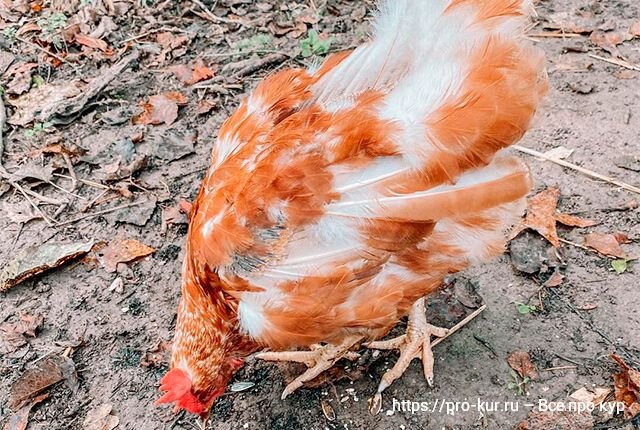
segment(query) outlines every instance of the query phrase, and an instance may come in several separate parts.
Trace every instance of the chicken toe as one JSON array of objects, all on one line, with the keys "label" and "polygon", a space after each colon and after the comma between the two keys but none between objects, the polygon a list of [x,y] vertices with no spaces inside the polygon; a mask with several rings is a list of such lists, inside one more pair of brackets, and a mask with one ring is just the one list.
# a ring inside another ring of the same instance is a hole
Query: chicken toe
[{"label": "chicken toe", "polygon": [[267,361],[287,361],[303,363],[309,368],[289,384],[287,386],[283,392],[281,398],[284,399],[299,388],[333,366],[340,358],[346,358],[351,361],[356,360],[360,355],[350,350],[363,339],[362,336],[348,336],[344,341],[337,345],[328,344],[323,346],[313,345],[309,351],[262,352],[256,355],[257,358]]},{"label": "chicken toe", "polygon": [[378,387],[377,392],[370,404],[370,411],[375,414],[381,409],[382,397],[382,392],[396,380],[402,376],[414,358],[421,358],[423,363],[423,371],[428,384],[433,385],[433,373],[434,359],[431,347],[431,335],[442,338],[448,336],[449,330],[428,324],[425,315],[425,299],[421,298],[414,303],[410,312],[406,334],[392,339],[372,342],[366,344],[367,348],[385,350],[396,349],[400,350],[400,357],[394,366],[384,374]]}]

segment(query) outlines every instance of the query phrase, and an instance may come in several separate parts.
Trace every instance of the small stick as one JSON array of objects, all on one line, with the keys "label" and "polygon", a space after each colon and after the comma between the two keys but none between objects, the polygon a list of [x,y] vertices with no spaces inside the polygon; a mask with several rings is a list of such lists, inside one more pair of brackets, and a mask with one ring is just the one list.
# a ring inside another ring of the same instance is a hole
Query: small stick
[{"label": "small stick", "polygon": [[562,360],[569,362],[578,366],[583,366],[585,365],[581,363],[571,359],[558,354],[555,354],[556,356]]},{"label": "small stick", "polygon": [[588,251],[595,252],[594,250],[585,246],[568,240],[561,238],[559,238],[559,241],[566,244]]},{"label": "small stick", "polygon": [[77,178],[73,165],[72,161],[70,157],[67,153],[63,153],[63,157],[67,166],[67,168],[72,179],[72,186],[71,191],[75,191],[77,187],[77,182],[78,182]]},{"label": "small stick", "polygon": [[58,55],[32,42],[20,37],[15,37],[15,39],[32,47],[39,50],[44,53],[62,62],[63,63],[70,64],[65,58]]},{"label": "small stick", "polygon": [[143,202],[137,202],[128,204],[118,206],[89,214],[86,214],[73,219],[56,224],[55,226],[58,227],[69,225],[85,219],[87,219],[95,217],[120,210],[140,205]]},{"label": "small stick", "polygon": [[[77,179],[77,181],[83,184],[97,188],[109,190],[111,190],[111,187],[92,181],[88,180],[81,179]],[[73,181],[73,177],[69,176],[63,174],[55,173],[52,175],[59,177],[65,178]]]},{"label": "small stick", "polygon": [[81,211],[81,212],[85,212],[95,205],[98,200],[111,191],[112,190],[107,189],[102,191],[85,206]]},{"label": "small stick", "polygon": [[579,172],[587,176],[604,181],[605,182],[613,184],[627,190],[640,194],[640,188],[631,185],[614,178],[609,177],[579,166],[561,159],[550,157],[538,151],[518,145],[512,145],[513,148],[523,153],[544,159]]},{"label": "small stick", "polygon": [[445,336],[437,338],[436,340],[431,343],[431,346],[434,347],[459,330],[484,311],[487,306],[488,305],[484,304],[469,315],[461,321],[448,330],[447,334]]},{"label": "small stick", "polygon": [[589,54],[589,57],[612,64],[617,65],[621,67],[629,69],[629,70],[640,71],[640,66],[638,66],[623,60],[605,58],[594,54]]},{"label": "small stick", "polygon": [[567,370],[575,369],[579,366],[572,365],[568,365],[566,366],[560,366],[543,369],[544,371],[548,371]]},{"label": "small stick", "polygon": [[237,25],[245,26],[244,22],[229,19],[220,17],[216,15],[205,5],[199,0],[190,0],[201,9],[202,9],[206,16],[210,18],[210,21],[218,23],[239,24]]},{"label": "small stick", "polygon": [[8,179],[10,175],[8,173],[5,169],[2,160],[4,153],[5,145],[4,147],[3,133],[3,129],[6,122],[6,111],[4,103],[2,96],[0,96],[0,175]]},{"label": "small stick", "polygon": [[47,225],[52,226],[52,222],[51,221],[42,211],[29,197],[25,191],[19,184],[13,183],[12,185],[18,189],[33,208],[39,213],[42,218],[47,224]]},{"label": "small stick", "polygon": [[552,38],[571,38],[582,37],[582,35],[578,33],[558,33],[548,32],[545,32],[541,33],[530,33],[526,35],[530,37]]}]

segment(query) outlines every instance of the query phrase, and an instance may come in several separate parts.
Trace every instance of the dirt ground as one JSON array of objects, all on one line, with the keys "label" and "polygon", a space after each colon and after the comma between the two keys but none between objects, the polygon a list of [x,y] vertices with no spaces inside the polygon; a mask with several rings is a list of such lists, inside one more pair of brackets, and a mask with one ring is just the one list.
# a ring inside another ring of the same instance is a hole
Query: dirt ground
[{"label": "dirt ground", "polygon": [[[86,420],[87,413],[109,403],[121,429],[195,429],[195,419],[154,405],[159,379],[166,370],[160,343],[171,339],[179,295],[181,250],[187,229],[176,210],[180,201],[195,197],[219,125],[258,80],[274,69],[308,64],[316,59],[300,55],[300,44],[311,28],[332,38],[331,51],[354,46],[365,39],[374,5],[371,1],[256,2],[249,0],[204,1],[205,7],[223,19],[218,21],[192,1],[87,1],[79,2],[32,2],[25,12],[0,13],[0,48],[17,62],[38,64],[30,72],[32,88],[103,76],[105,69],[136,48],[141,55],[65,123],[11,125],[19,94],[4,94],[10,122],[5,129],[4,167],[13,173],[27,165],[49,175],[45,181],[34,172],[19,181],[22,187],[66,203],[64,207],[40,202],[40,209],[51,219],[52,227],[40,219],[17,223],[37,215],[16,188],[0,184],[0,266],[5,266],[18,252],[43,243],[111,242],[117,239],[135,239],[157,250],[151,257],[119,266],[110,274],[96,260],[100,250],[0,293],[0,324],[15,324],[23,314],[44,316],[40,328],[14,351],[0,351],[0,422],[6,422],[14,411],[7,405],[12,385],[45,357],[68,353],[79,378],[76,383],[59,383],[47,389],[49,397],[32,408],[28,429],[91,429]],[[545,276],[516,271],[509,254],[458,276],[453,283],[474,289],[488,307],[481,315],[435,348],[435,387],[426,386],[418,360],[386,393],[382,413],[371,416],[366,405],[385,369],[394,363],[397,353],[365,354],[359,362],[334,375],[351,376],[303,389],[283,401],[279,394],[297,369],[251,361],[234,380],[255,383],[249,390],[226,393],[213,408],[210,429],[514,429],[540,400],[559,401],[582,387],[614,388],[612,376],[619,369],[609,356],[615,352],[630,365],[640,369],[640,269],[632,261],[624,274],[613,272],[610,258],[564,243],[559,252],[564,280],[558,287],[544,288]],[[542,152],[561,146],[574,150],[567,162],[640,186],[640,73],[590,56],[625,59],[630,64],[640,64],[640,37],[616,45],[599,42],[591,32],[623,33],[640,18],[640,5],[634,0],[544,0],[538,3],[538,24],[530,30],[531,39],[547,53],[551,89],[522,145]],[[547,161],[524,155],[533,170],[537,192],[553,186],[560,189],[559,210],[599,222],[586,229],[559,228],[560,237],[580,245],[587,232],[625,232],[633,242],[623,246],[629,255],[640,255],[640,209],[623,207],[639,195]],[[53,15],[57,7],[68,18],[67,27],[78,20],[82,33],[97,30],[104,15],[114,24],[100,36],[108,45],[107,52],[95,46],[46,43],[62,30],[51,28],[15,35],[8,31]],[[170,124],[133,124],[131,117],[142,112],[140,102],[169,91],[181,91],[189,100]],[[393,411],[393,401],[442,402],[509,402],[515,410],[423,411]],[[451,288],[430,303],[432,320],[451,326],[465,315]],[[506,358],[514,350],[529,351],[540,376],[518,389]],[[200,57],[216,75],[190,86],[175,77],[170,66],[189,64]],[[640,429],[640,418],[594,416],[594,428]],[[67,148],[78,181],[72,195],[58,188],[71,189],[70,172],[61,153],[42,153],[39,149],[58,142]],[[0,82],[7,91],[17,85],[6,73]],[[537,308],[531,313],[518,312],[517,302]],[[102,215],[77,220],[79,216],[112,210]],[[593,428],[575,423],[554,428]],[[66,61],[62,62],[42,52],[44,48]],[[136,201],[139,206],[112,209]],[[226,21],[236,19],[248,23],[242,26]],[[127,164],[140,156],[145,162]]]}]

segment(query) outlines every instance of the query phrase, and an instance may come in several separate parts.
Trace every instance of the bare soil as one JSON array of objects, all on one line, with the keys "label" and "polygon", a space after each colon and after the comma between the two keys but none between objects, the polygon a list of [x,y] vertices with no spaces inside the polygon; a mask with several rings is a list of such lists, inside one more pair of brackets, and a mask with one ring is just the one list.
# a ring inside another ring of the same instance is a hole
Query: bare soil
[{"label": "bare soil", "polygon": [[[373,6],[369,1],[300,1],[299,3],[238,1],[205,2],[219,17],[239,16],[248,26],[210,21],[191,1],[155,2],[146,8],[137,4],[121,16],[111,16],[118,27],[106,37],[116,56],[85,55],[53,68],[34,47],[0,37],[0,46],[21,61],[39,62],[38,72],[49,84],[97,76],[122,55],[127,44],[142,51],[141,59],[117,78],[76,118],[67,125],[59,124],[31,137],[23,133],[31,127],[7,126],[3,165],[12,172],[29,159],[29,153],[53,140],[82,148],[92,155],[117,151],[114,143],[143,131],[145,136],[135,151],[149,155],[147,165],[122,181],[98,180],[98,167],[80,158],[73,167],[78,178],[127,189],[128,198],[111,190],[84,213],[80,210],[104,190],[80,183],[73,197],[47,184],[35,185],[36,192],[69,202],[58,215],[56,206],[46,205],[41,209],[59,222],[153,196],[148,216],[137,206],[55,228],[38,219],[22,225],[0,216],[0,267],[20,251],[45,242],[111,241],[115,238],[136,239],[158,250],[153,256],[131,264],[119,264],[117,273],[109,273],[89,258],[61,267],[0,293],[0,322],[16,322],[21,314],[44,315],[44,323],[37,335],[16,351],[0,356],[0,423],[13,413],[7,405],[10,389],[23,373],[46,354],[60,354],[70,346],[79,379],[74,391],[62,382],[49,389],[50,397],[33,408],[28,429],[82,429],[87,412],[109,402],[123,429],[192,429],[196,420],[153,405],[166,362],[144,367],[141,362],[159,342],[171,340],[179,296],[181,252],[187,225],[163,225],[163,211],[195,196],[207,165],[217,128],[256,82],[275,68],[304,65],[314,60],[298,56],[300,39],[291,34],[274,35],[273,22],[294,22],[290,16],[318,10],[319,22],[303,24],[333,37],[332,51],[354,46],[366,37]],[[365,350],[362,360],[333,376],[348,376],[303,389],[283,401],[279,393],[299,369],[251,361],[234,379],[256,383],[248,390],[225,394],[214,407],[210,429],[514,429],[539,399],[562,400],[581,387],[613,387],[612,375],[618,368],[608,355],[615,352],[633,366],[640,367],[640,269],[632,261],[624,274],[614,273],[607,257],[564,243],[560,250],[565,280],[558,288],[543,288],[540,278],[515,271],[509,255],[460,275],[457,282],[473,284],[488,307],[480,316],[435,348],[435,387],[426,386],[418,360],[386,393],[382,413],[372,417],[366,406],[382,374],[398,356],[392,352],[374,356]],[[532,128],[520,144],[543,152],[562,145],[575,151],[567,161],[635,185],[640,185],[639,171],[618,167],[625,156],[640,156],[640,73],[590,57],[589,53],[612,59],[612,55],[589,42],[589,34],[564,37],[532,37],[547,54],[551,88]],[[599,221],[589,229],[559,228],[560,237],[579,244],[586,232],[624,232],[636,242],[624,246],[630,255],[640,255],[640,209],[613,210],[640,196],[546,161],[526,156],[536,179],[535,191],[557,186],[561,191],[559,210]],[[635,1],[544,0],[538,4],[540,23],[530,33],[550,33],[545,25],[554,20],[623,32],[640,17],[640,5]],[[134,126],[129,119],[150,95],[178,90],[190,98],[172,125]],[[514,402],[516,411],[393,412],[393,399],[430,402]],[[168,70],[171,65],[186,64],[199,57],[220,68],[207,89],[182,85]],[[513,349],[529,351],[540,375],[518,394],[506,358]],[[195,152],[173,160],[156,152],[173,132],[180,136],[197,131]],[[189,44],[172,49],[164,62],[156,60],[159,48],[153,33],[164,26],[177,35],[188,30]],[[430,305],[431,315],[447,315],[441,323],[451,326],[465,314],[450,296],[442,295]],[[259,59],[274,52],[286,53],[285,57],[242,76],[234,75],[238,61]],[[629,421],[617,416],[596,420],[596,428],[640,429],[640,420]],[[640,38],[617,45],[620,54],[632,64],[640,64]],[[12,207],[25,202],[22,194],[9,189],[0,196],[0,203]],[[35,161],[55,167],[58,173],[69,174],[60,158],[40,154]],[[210,114],[195,113],[200,98],[216,104]],[[516,303],[532,304],[538,310],[527,315],[517,312]],[[117,276],[125,280],[122,294],[108,289]],[[269,35],[269,46],[255,48],[256,34]],[[335,421],[326,417],[321,404],[335,412]],[[56,176],[54,183],[68,188],[70,181]]]}]

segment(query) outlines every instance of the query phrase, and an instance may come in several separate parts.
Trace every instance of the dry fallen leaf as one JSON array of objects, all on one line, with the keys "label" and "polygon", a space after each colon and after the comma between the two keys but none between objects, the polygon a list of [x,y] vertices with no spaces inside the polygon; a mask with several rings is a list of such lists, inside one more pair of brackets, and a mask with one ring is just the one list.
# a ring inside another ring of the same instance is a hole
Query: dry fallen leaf
[{"label": "dry fallen leaf", "polygon": [[200,59],[191,65],[178,65],[170,67],[169,69],[179,80],[185,84],[190,85],[212,78],[215,74],[215,68],[211,68],[205,65],[203,61]]},{"label": "dry fallen leaf", "polygon": [[620,366],[622,370],[620,373],[613,375],[615,390],[615,396],[616,400],[625,404],[624,417],[630,420],[640,413],[640,371],[630,368],[621,358],[614,354],[610,355]]},{"label": "dry fallen leaf", "polygon": [[616,46],[627,40],[633,36],[625,35],[620,33],[612,32],[606,32],[599,30],[595,30],[597,31],[592,32],[589,39],[591,43],[603,49],[611,54],[615,56],[621,56]]},{"label": "dry fallen leaf", "polygon": [[575,216],[567,214],[560,213],[556,213],[555,217],[556,221],[566,226],[584,228],[596,225],[597,223],[595,221]]},{"label": "dry fallen leaf", "polygon": [[4,426],[4,430],[26,430],[29,422],[28,420],[29,414],[32,408],[37,404],[41,402],[47,398],[48,394],[46,393],[36,397],[30,402],[21,408],[13,415],[9,419]]},{"label": "dry fallen leaf", "polygon": [[98,259],[106,271],[111,273],[116,271],[118,263],[128,263],[155,253],[155,249],[144,244],[134,239],[126,239],[112,242],[106,247],[98,252]]},{"label": "dry fallen leaf", "polygon": [[569,157],[574,151],[573,149],[565,148],[564,146],[560,146],[545,152],[544,155],[548,158],[561,159],[565,159]]},{"label": "dry fallen leaf", "polygon": [[16,350],[27,343],[26,336],[35,337],[37,329],[43,324],[44,319],[41,314],[32,315],[30,314],[22,314],[19,321],[15,323],[7,323],[7,322],[0,324],[0,354],[5,354]]},{"label": "dry fallen leaf", "polygon": [[513,230],[510,235],[510,239],[512,239],[525,229],[529,228],[536,231],[551,243],[555,247],[559,247],[560,243],[556,228],[556,221],[565,225],[579,227],[585,227],[595,225],[593,221],[570,215],[564,214],[557,212],[557,205],[560,192],[558,188],[549,188],[529,198],[527,204],[527,212],[524,220],[517,226]]},{"label": "dry fallen leaf", "polygon": [[205,114],[210,112],[216,105],[215,103],[208,100],[203,100],[199,101],[196,109],[196,113],[199,115]]},{"label": "dry fallen leaf", "polygon": [[562,284],[563,280],[564,280],[564,276],[557,272],[557,271],[552,274],[552,276],[543,284],[547,287],[556,287]]},{"label": "dry fallen leaf", "polygon": [[68,244],[52,243],[44,244],[27,248],[15,256],[13,260],[6,264],[0,276],[0,291],[3,291],[20,283],[25,280],[62,265],[89,252],[93,245],[93,241],[86,243],[72,243]]},{"label": "dry fallen leaf", "polygon": [[144,109],[143,113],[133,118],[133,124],[146,124],[157,125],[164,123],[168,125],[172,124],[177,118],[178,114],[178,107],[187,104],[187,98],[179,92],[171,92],[163,94],[155,95],[150,97],[148,102],[140,103]]},{"label": "dry fallen leaf", "polygon": [[538,378],[538,373],[535,367],[531,361],[531,358],[529,353],[525,351],[517,350],[512,351],[507,358],[507,361],[510,367],[516,371],[522,378],[528,377],[530,380],[534,380]]},{"label": "dry fallen leaf", "polygon": [[93,49],[97,49],[105,53],[109,51],[108,44],[103,40],[86,35],[82,34],[75,34],[75,40],[78,44],[86,46]]},{"label": "dry fallen leaf", "polygon": [[38,66],[37,63],[19,63],[9,69],[6,74],[7,77],[13,76],[13,79],[7,84],[6,89],[8,94],[20,95],[26,92],[31,88],[32,78],[32,70]]},{"label": "dry fallen leaf", "polygon": [[6,100],[16,108],[14,114],[6,122],[16,125],[24,126],[35,120],[42,122],[46,121],[61,103],[82,93],[87,85],[78,80],[73,80],[58,84],[46,84],[33,89],[27,93],[16,99],[12,99]]},{"label": "dry fallen leaf", "polygon": [[32,220],[41,219],[42,217],[41,213],[36,212],[32,205],[27,202],[26,200],[16,204],[11,204],[5,201],[2,206],[2,211],[5,216],[12,222],[20,224],[27,223]]},{"label": "dry fallen leaf", "polygon": [[88,412],[83,422],[83,430],[113,430],[119,425],[119,418],[111,414],[113,406],[111,404],[105,403]]},{"label": "dry fallen leaf", "polygon": [[140,365],[143,367],[158,367],[167,366],[170,362],[169,358],[169,354],[171,350],[171,342],[164,341],[160,341],[152,348],[145,352],[140,361]]},{"label": "dry fallen leaf", "polygon": [[601,404],[611,392],[612,390],[608,388],[600,388],[588,389],[584,387],[577,390],[569,396],[571,398],[580,402],[587,403],[592,403],[597,406]]},{"label": "dry fallen leaf", "polygon": [[516,428],[518,430],[548,430],[552,429],[573,430],[592,430],[594,427],[594,419],[590,412],[586,412],[578,413],[574,411],[552,412],[550,411],[544,412],[533,411],[528,414],[527,418],[519,423]]},{"label": "dry fallen leaf", "polygon": [[20,408],[45,389],[63,380],[76,378],[75,367],[70,358],[59,356],[51,356],[40,361],[33,367],[25,371],[11,387],[8,405],[11,409],[16,410]]},{"label": "dry fallen leaf", "polygon": [[620,246],[620,243],[614,234],[590,233],[584,237],[584,245],[604,255],[619,258],[628,258],[628,256]]}]

